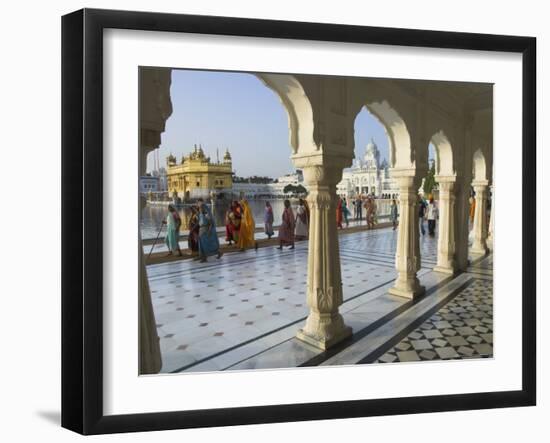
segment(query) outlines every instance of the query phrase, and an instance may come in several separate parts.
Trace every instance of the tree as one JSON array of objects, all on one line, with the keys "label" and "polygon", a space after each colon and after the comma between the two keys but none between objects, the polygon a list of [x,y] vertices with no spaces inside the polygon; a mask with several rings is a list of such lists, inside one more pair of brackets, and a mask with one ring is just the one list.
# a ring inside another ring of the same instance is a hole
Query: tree
[{"label": "tree", "polygon": [[283,188],[283,192],[286,194],[301,195],[307,195],[307,190],[304,186],[300,184],[296,185],[292,184],[288,184]]},{"label": "tree", "polygon": [[427,195],[431,194],[436,184],[435,175],[435,163],[436,162],[432,161],[426,177],[424,183],[423,190],[425,195]]},{"label": "tree", "polygon": [[296,187],[292,184],[288,184],[283,188],[283,192],[286,194],[292,194],[296,192]]}]

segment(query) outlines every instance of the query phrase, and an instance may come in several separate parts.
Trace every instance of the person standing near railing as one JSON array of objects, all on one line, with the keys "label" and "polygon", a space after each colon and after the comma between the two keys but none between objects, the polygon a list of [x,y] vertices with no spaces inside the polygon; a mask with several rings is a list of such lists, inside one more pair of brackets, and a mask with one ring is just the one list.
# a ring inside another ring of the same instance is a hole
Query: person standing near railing
[{"label": "person standing near railing", "polygon": [[274,235],[273,226],[274,216],[272,207],[269,201],[266,201],[265,206],[264,218],[265,232],[269,240]]},{"label": "person standing near railing", "polygon": [[393,230],[396,230],[397,225],[398,221],[398,209],[397,204],[395,199],[392,199],[392,202],[390,208],[390,219],[392,223],[393,227]]}]

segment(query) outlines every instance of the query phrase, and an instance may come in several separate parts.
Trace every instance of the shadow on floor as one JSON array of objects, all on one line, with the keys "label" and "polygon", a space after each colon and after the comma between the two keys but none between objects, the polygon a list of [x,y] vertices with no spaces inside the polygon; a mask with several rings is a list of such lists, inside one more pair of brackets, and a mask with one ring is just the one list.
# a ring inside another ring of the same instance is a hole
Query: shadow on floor
[{"label": "shadow on floor", "polygon": [[36,415],[40,417],[46,421],[58,426],[61,424],[61,412],[59,411],[36,411]]}]

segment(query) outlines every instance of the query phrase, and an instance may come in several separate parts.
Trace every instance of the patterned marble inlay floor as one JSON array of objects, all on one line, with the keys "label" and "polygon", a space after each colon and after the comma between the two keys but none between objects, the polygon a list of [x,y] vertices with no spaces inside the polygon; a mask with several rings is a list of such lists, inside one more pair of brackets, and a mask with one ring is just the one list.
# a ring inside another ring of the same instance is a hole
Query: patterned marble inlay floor
[{"label": "patterned marble inlay floor", "polygon": [[[307,269],[307,242],[300,242],[294,251],[266,248],[225,255],[219,260],[212,258],[204,264],[189,260],[148,266],[147,268],[163,361],[162,373],[192,369],[214,370],[219,369],[211,359],[217,355],[239,347],[246,343],[253,343],[258,352],[274,344],[271,335],[284,328],[295,324],[296,331],[307,315],[308,310],[305,300]],[[397,234],[389,228],[340,236],[344,306],[363,294],[392,281],[396,278],[393,252]],[[425,263],[434,262],[434,250],[437,238],[425,238],[422,243]]]},{"label": "patterned marble inlay floor", "polygon": [[388,350],[375,361],[383,363],[429,360],[439,360],[493,357],[493,286],[492,279],[476,279],[472,284],[462,291],[450,302],[433,315],[412,332],[404,339]]}]

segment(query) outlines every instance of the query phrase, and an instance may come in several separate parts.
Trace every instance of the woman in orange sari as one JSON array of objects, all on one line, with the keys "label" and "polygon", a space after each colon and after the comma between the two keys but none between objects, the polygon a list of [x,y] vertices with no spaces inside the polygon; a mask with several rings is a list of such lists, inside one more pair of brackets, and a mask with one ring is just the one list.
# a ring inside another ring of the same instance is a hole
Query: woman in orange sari
[{"label": "woman in orange sari", "polygon": [[473,226],[475,216],[475,212],[476,202],[475,198],[472,196],[470,198],[470,208],[469,212],[470,224],[470,230]]},{"label": "woman in orange sari", "polygon": [[242,199],[239,203],[242,209],[242,213],[240,226],[239,235],[238,239],[236,243],[237,247],[242,251],[250,247],[257,247],[254,236],[255,230],[255,223],[250,206],[246,200]]},{"label": "woman in orange sari", "polygon": [[337,228],[338,228],[342,229],[343,227],[342,223],[343,219],[343,203],[341,198],[339,198],[336,210],[336,216]]}]

